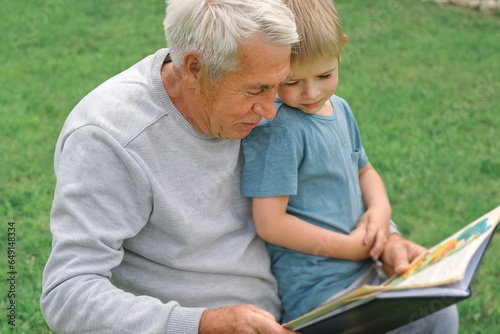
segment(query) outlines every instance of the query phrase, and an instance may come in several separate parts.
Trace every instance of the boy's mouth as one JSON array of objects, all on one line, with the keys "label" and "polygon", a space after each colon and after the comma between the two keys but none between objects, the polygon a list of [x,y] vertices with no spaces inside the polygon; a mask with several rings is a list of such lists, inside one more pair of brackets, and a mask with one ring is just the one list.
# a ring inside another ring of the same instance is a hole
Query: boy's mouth
[{"label": "boy's mouth", "polygon": [[322,101],[316,101],[316,102],[307,104],[303,104],[301,105],[308,109],[313,109],[317,107],[320,103]]}]

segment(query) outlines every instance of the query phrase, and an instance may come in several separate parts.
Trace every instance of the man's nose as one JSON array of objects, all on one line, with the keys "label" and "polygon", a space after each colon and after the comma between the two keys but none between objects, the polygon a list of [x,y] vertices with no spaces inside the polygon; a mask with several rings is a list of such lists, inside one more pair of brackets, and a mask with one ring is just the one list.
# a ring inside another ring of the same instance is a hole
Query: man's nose
[{"label": "man's nose", "polygon": [[269,120],[272,120],[276,115],[276,110],[273,101],[272,105],[265,104],[259,103],[255,103],[252,108],[252,111],[260,115]]},{"label": "man's nose", "polygon": [[252,108],[252,111],[260,115],[269,120],[273,119],[276,115],[276,109],[274,103],[274,101],[275,93],[269,92],[267,94],[263,94],[262,99],[254,104]]}]

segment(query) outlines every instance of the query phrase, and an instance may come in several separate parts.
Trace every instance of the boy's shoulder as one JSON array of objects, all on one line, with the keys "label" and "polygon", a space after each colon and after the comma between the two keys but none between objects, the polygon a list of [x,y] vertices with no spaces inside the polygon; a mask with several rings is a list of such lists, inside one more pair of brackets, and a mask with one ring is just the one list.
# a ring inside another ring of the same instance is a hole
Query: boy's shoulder
[{"label": "boy's shoulder", "polygon": [[299,110],[295,108],[289,106],[283,103],[280,99],[276,97],[274,101],[275,106],[276,110],[276,115],[272,120],[262,119],[258,126],[277,127],[287,127],[296,124],[296,120],[303,117],[303,113]]},{"label": "boy's shoulder", "polygon": [[336,95],[332,95],[330,98],[330,100],[336,101],[343,104],[348,104],[346,100],[343,98]]},{"label": "boy's shoulder", "polygon": [[330,100],[333,106],[335,111],[337,114],[337,116],[342,115],[340,116],[350,122],[354,121],[354,116],[349,104],[346,100],[336,95],[331,95]]},{"label": "boy's shoulder", "polygon": [[330,100],[334,106],[340,107],[344,109],[350,110],[350,107],[347,101],[344,99],[336,95],[332,95],[330,98]]},{"label": "boy's shoulder", "polygon": [[284,103],[279,97],[275,97],[274,102],[277,114],[276,116],[278,116],[283,113],[280,111],[292,111],[297,113],[298,114],[302,113],[300,110],[290,106]]}]

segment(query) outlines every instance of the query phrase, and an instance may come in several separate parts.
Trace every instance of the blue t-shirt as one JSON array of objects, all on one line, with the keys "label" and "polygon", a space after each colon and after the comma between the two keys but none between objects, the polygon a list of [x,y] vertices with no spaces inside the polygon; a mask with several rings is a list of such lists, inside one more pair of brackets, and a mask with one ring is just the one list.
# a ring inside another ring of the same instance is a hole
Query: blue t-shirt
[{"label": "blue t-shirt", "polygon": [[[330,98],[334,111],[332,115],[307,114],[283,104],[279,99],[275,100],[277,115],[272,121],[265,121],[260,124],[243,140],[243,146],[245,161],[242,180],[242,192],[245,197],[274,197],[289,194],[287,212],[310,223],[339,233],[350,234],[364,211],[359,184],[358,170],[365,166],[368,159],[362,146],[358,126],[346,101],[334,95]],[[268,243],[268,250],[272,260],[272,270],[278,281],[279,294],[283,304],[283,322],[287,322],[311,310],[334,294],[347,287],[370,267],[371,259],[357,262],[309,255]]]}]

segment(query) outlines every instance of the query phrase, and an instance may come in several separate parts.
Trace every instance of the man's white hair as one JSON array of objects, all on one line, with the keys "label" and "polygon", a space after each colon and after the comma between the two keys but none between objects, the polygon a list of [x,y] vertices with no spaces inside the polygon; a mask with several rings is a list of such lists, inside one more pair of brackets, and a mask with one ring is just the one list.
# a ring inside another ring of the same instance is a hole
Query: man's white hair
[{"label": "man's white hair", "polygon": [[294,18],[290,10],[279,0],[167,0],[166,17],[164,21],[165,35],[174,67],[181,70],[184,54],[191,49],[197,53],[209,76],[216,81],[220,81],[224,73],[237,70],[239,66],[238,51],[238,45],[246,38],[252,36],[261,36],[266,40],[284,46],[290,46],[298,40]]}]

